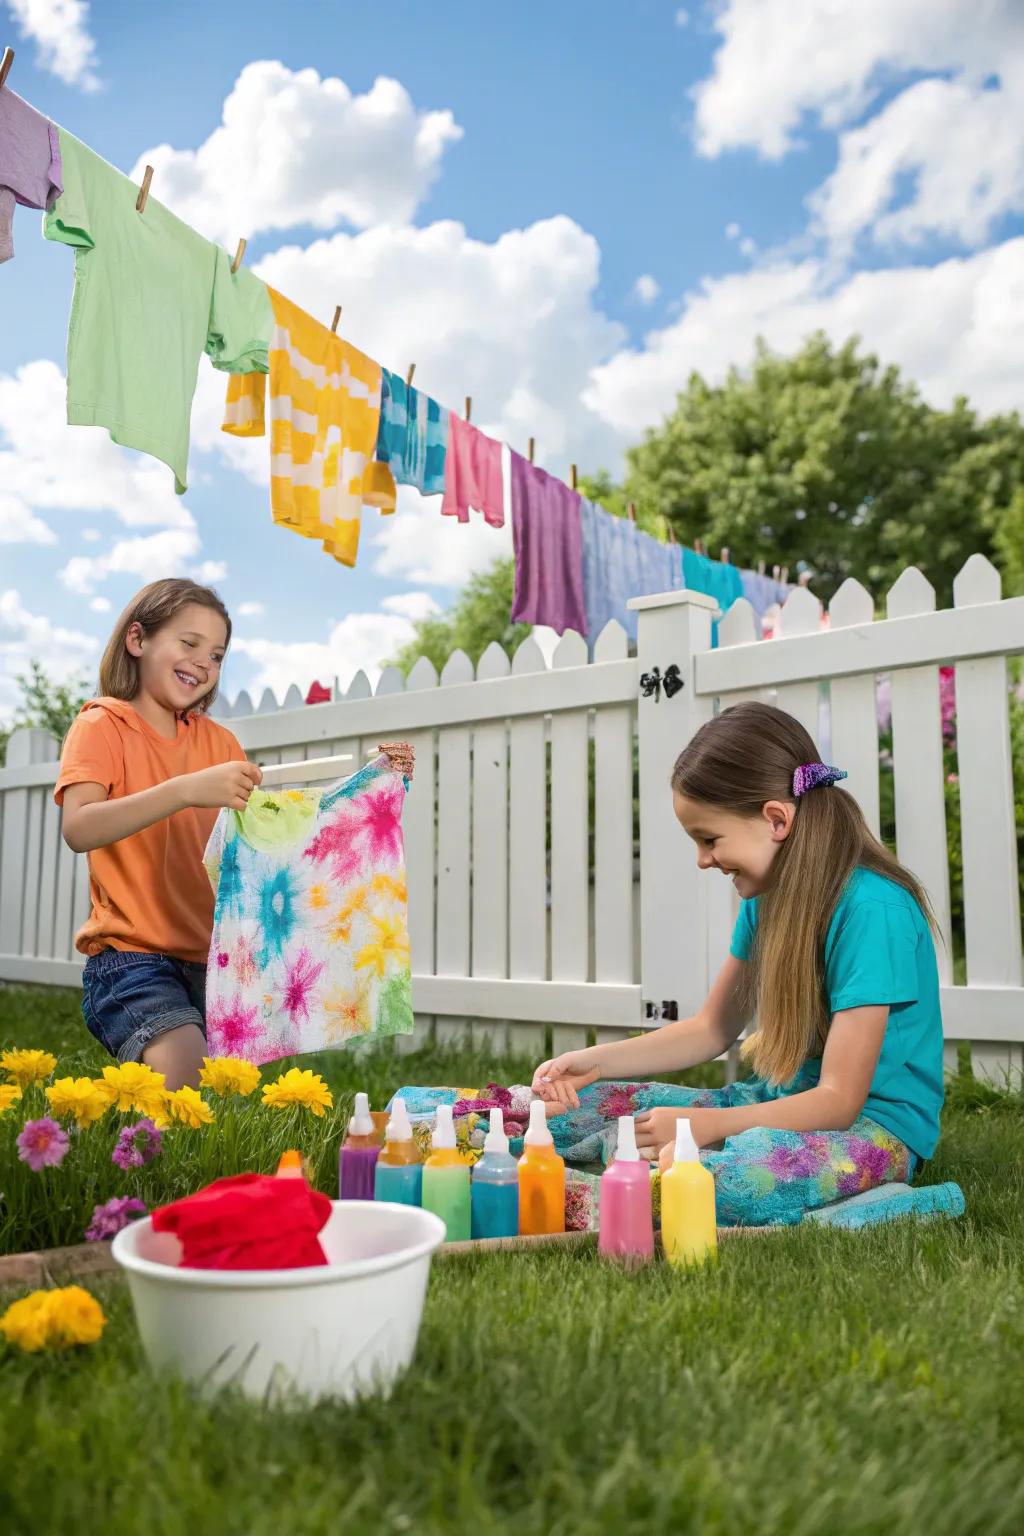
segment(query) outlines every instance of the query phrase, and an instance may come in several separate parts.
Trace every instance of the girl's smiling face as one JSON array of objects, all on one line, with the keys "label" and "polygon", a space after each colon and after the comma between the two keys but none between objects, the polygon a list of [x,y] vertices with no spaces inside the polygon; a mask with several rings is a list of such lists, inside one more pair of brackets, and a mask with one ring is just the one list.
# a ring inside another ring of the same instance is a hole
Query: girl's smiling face
[{"label": "girl's smiling face", "polygon": [[193,708],[218,682],[227,642],[227,628],[221,616],[214,610],[197,603],[188,603],[158,629],[147,635],[138,624],[130,626],[125,642],[128,652],[138,660],[140,688],[161,705],[177,714]]},{"label": "girl's smiling face", "polygon": [[703,870],[717,869],[731,878],[740,898],[750,899],[762,893],[769,884],[772,865],[779,848],[789,835],[796,809],[792,802],[768,801],[757,816],[740,815],[710,804],[690,798],[674,790],[673,801],[676,817],[696,845],[698,867]]}]

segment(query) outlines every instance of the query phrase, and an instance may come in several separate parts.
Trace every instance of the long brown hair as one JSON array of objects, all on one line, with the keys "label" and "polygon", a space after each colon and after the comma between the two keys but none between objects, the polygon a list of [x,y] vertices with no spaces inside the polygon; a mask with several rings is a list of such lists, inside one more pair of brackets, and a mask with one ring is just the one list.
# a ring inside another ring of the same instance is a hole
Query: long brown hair
[{"label": "long brown hair", "polygon": [[[745,984],[745,1004],[757,1014],[758,1032],[744,1044],[758,1074],[778,1084],[790,1081],[808,1055],[822,1052],[830,1021],[825,988],[824,952],[827,932],[841,894],[855,868],[864,867],[903,887],[914,897],[934,927],[930,905],[920,882],[873,836],[853,795],[834,787],[818,787],[798,798],[792,828],[773,859],[769,886],[759,898],[757,927]],[[676,761],[671,788],[685,797],[744,816],[757,817],[769,800],[793,803],[794,770],[820,758],[813,740],[798,720],[780,710],[754,701],[730,707],[702,727]]]},{"label": "long brown hair", "polygon": [[[121,614],[103,654],[99,671],[100,694],[129,701],[137,694],[139,686],[139,662],[126,649],[126,637],[132,625],[139,624],[145,635],[153,635],[189,604],[197,604],[218,613],[226,625],[226,646],[230,643],[232,628],[230,617],[222,600],[213,589],[184,578],[166,578],[149,584],[136,594]],[[217,697],[217,683],[184,714],[206,713]]]}]

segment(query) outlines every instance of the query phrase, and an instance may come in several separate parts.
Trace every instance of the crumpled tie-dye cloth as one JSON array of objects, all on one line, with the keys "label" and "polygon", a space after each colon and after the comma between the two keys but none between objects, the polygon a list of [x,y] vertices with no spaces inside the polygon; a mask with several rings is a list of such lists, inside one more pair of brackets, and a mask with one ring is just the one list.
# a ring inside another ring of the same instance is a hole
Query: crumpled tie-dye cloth
[{"label": "crumpled tie-dye cloth", "polygon": [[[715,1176],[717,1217],[722,1226],[796,1225],[810,1212],[884,1184],[908,1181],[916,1166],[916,1158],[900,1140],[864,1115],[847,1131],[804,1133],[758,1127],[728,1138],[720,1150],[703,1149],[700,1160]],[[601,1082],[581,1091],[579,1108],[547,1119],[556,1149],[570,1164],[608,1163],[614,1159],[618,1117],[661,1107],[722,1108],[754,1105],[777,1095],[760,1079],[749,1079],[715,1091],[659,1083]],[[456,1106],[456,1125],[464,1124],[463,1138],[469,1157],[486,1132],[486,1113],[458,1116],[458,1102],[480,1099],[497,1087],[488,1090],[408,1087],[398,1090],[427,1143],[434,1112],[440,1102]],[[503,1107],[506,1123],[519,1112],[524,1130],[532,1090],[518,1086],[507,1091],[514,1097],[514,1108]],[[523,1141],[510,1138],[510,1150],[518,1156]]]},{"label": "crumpled tie-dye cloth", "polygon": [[206,994],[207,1037],[212,1053],[238,1056],[260,1065],[284,1056],[343,1046],[356,1038],[412,1032],[413,1024],[402,814],[406,783],[383,753],[350,777],[326,789],[254,790],[245,812],[221,811],[203,857],[216,895]]}]

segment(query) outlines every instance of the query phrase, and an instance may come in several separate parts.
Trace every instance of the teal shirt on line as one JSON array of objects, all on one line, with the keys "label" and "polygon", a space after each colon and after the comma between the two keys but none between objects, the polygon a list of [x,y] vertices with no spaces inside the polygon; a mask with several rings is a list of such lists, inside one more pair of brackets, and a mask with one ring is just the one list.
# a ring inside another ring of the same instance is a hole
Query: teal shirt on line
[{"label": "teal shirt on line", "polygon": [[[943,1040],[938,973],[933,938],[926,919],[914,897],[900,885],[865,868],[854,870],[838,902],[827,933],[825,948],[825,984],[830,1014],[862,1006],[887,1005],[890,1009],[881,1051],[862,1113],[898,1137],[920,1160],[930,1157],[937,1145],[944,1093]],[[757,919],[757,900],[743,901],[731,943],[731,954],[743,962],[750,957]],[[820,1075],[820,1059],[808,1058],[796,1080],[778,1089],[778,1097],[814,1086]]]}]

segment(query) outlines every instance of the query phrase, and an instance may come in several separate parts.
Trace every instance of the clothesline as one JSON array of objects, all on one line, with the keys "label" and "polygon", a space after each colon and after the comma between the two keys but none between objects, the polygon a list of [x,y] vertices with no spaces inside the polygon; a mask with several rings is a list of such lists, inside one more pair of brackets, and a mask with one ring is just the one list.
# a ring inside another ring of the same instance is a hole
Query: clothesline
[{"label": "clothesline", "polygon": [[43,234],[75,250],[76,278],[69,328],[67,380],[69,424],[103,426],[117,442],[158,457],[173,470],[178,493],[186,490],[191,406],[202,352],[228,377],[223,431],[249,438],[270,434],[270,504],[275,523],[314,541],[341,564],[356,565],[363,506],[394,513],[399,483],[442,498],[441,513],[466,524],[472,508],[497,529],[511,516],[516,574],[513,620],[576,630],[594,640],[610,616],[634,629],[626,598],[687,584],[715,594],[723,613],[743,588],[736,568],[679,546],[667,518],[668,544],[638,528],[634,503],[622,519],[580,495],[575,463],[565,483],[535,465],[535,439],[530,437],[527,458],[473,426],[470,395],[461,418],[413,386],[414,362],[403,376],[384,368],[337,334],[343,307],[337,304],[330,329],[244,268],[245,239],[231,258],[152,198],[153,166],[146,166],[140,188],[68,132],[49,121],[5,86],[0,86],[0,256],[15,202],[44,209]]}]

